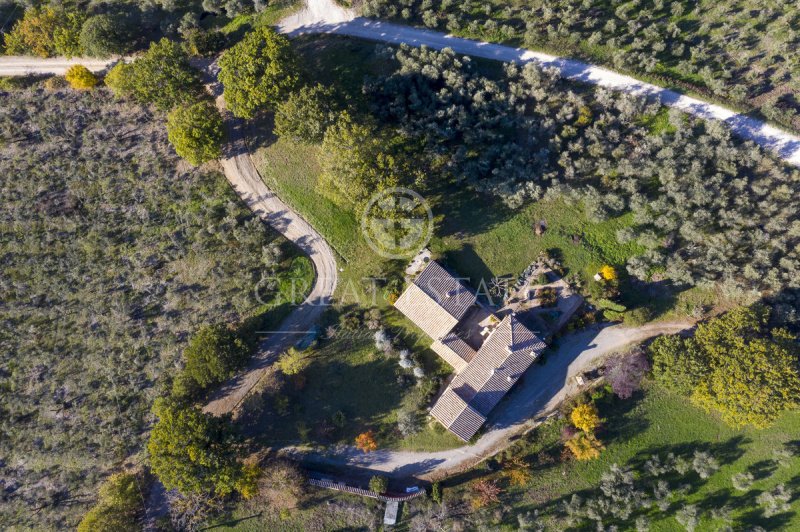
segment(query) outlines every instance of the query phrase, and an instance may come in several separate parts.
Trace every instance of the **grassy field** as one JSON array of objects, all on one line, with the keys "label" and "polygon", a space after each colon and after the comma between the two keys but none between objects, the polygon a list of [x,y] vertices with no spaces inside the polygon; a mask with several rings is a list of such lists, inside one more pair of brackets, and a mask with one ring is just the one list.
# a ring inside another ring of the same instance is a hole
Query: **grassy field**
[{"label": "grassy field", "polygon": [[[405,439],[396,429],[397,412],[405,405],[415,402],[428,391],[417,384],[410,371],[399,367],[396,355],[385,355],[374,348],[369,330],[362,335],[332,342],[315,351],[313,361],[300,378],[290,378],[284,393],[272,398],[260,417],[252,422],[248,430],[261,445],[311,444],[329,445],[338,443],[351,444],[357,435],[368,430],[373,430],[380,448],[394,448],[416,450],[431,450],[460,446],[460,440],[432,425]],[[288,403],[280,403],[288,398]]]},{"label": "grassy field", "polygon": [[[651,530],[685,530],[674,518],[675,511],[684,504],[696,504],[704,514],[697,530],[715,530],[724,523],[710,519],[708,511],[726,504],[731,506],[735,530],[760,525],[769,530],[796,530],[800,525],[798,494],[800,474],[800,412],[787,413],[768,429],[733,430],[715,417],[689,404],[686,399],[651,385],[629,401],[613,399],[600,401],[600,413],[605,419],[605,427],[600,435],[607,447],[599,459],[587,462],[569,461],[559,462],[561,447],[559,437],[564,421],[553,421],[540,428],[515,446],[533,465],[533,479],[523,488],[508,487],[502,502],[513,506],[504,519],[503,523],[516,523],[516,513],[538,510],[548,524],[569,528],[559,523],[559,504],[576,493],[585,498],[596,491],[601,476],[613,463],[631,468],[645,487],[650,485],[642,466],[644,461],[656,453],[665,458],[668,453],[690,458],[695,450],[709,452],[720,464],[719,470],[705,481],[691,471],[678,481],[689,486],[686,495],[676,495],[668,512],[650,511]],[[782,483],[794,492],[792,511],[767,519],[758,510],[755,499],[761,493]],[[733,489],[730,476],[747,471],[753,472],[756,479],[750,490],[744,492]],[[462,493],[476,472],[452,481],[454,491]],[[775,462],[773,452],[785,449],[795,454],[782,466]],[[675,478],[671,487],[676,488],[678,482]],[[554,458],[542,460],[543,454]],[[499,472],[494,478],[503,478]]]}]

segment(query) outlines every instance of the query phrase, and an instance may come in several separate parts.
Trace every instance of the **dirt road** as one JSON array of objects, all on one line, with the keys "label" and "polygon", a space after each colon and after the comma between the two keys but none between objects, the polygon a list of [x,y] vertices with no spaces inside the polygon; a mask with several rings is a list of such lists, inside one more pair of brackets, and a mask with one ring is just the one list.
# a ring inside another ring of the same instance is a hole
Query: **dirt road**
[{"label": "dirt road", "polygon": [[198,65],[205,73],[208,90],[216,97],[217,106],[222,112],[228,134],[228,140],[221,163],[225,176],[245,203],[268,224],[299,247],[312,261],[316,273],[313,287],[304,302],[294,308],[291,313],[281,324],[278,331],[270,332],[261,343],[257,352],[245,370],[222,386],[214,393],[204,410],[217,415],[233,411],[263,375],[265,370],[278,355],[303,338],[317,324],[322,313],[329,304],[338,280],[337,264],[332,249],[320,234],[304,219],[279,198],[264,183],[253,164],[244,134],[244,122],[234,117],[225,108],[222,88],[217,80],[217,67],[215,63]]}]

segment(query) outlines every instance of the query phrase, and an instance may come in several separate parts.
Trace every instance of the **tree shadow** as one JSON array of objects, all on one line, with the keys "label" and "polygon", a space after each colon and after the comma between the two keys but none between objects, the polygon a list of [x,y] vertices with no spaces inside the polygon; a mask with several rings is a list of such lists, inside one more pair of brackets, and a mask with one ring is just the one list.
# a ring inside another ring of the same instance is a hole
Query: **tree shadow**
[{"label": "tree shadow", "polygon": [[789,530],[788,526],[795,514],[793,511],[785,512],[779,514],[768,518],[760,507],[747,512],[739,518],[739,524],[744,526],[749,529],[759,526],[767,530]]},{"label": "tree shadow", "polygon": [[761,460],[751,465],[747,468],[747,472],[753,475],[754,480],[758,481],[769,477],[778,467],[774,460]]},{"label": "tree shadow", "polygon": [[481,280],[487,286],[494,276],[492,271],[475,250],[472,244],[467,243],[458,249],[445,251],[444,256],[446,263],[453,266],[453,269],[457,272],[468,277],[470,286],[476,289],[481,286]]}]

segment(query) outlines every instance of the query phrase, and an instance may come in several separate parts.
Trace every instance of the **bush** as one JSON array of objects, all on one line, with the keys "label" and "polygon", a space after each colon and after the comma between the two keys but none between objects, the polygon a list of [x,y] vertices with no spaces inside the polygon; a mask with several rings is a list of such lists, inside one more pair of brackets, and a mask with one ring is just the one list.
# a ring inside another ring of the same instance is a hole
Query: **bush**
[{"label": "bush", "polygon": [[297,142],[310,143],[318,143],[322,141],[327,128],[335,122],[337,114],[333,98],[333,91],[318,84],[312,87],[304,87],[292,93],[278,105],[275,115],[275,124],[274,131],[278,136],[287,137]]},{"label": "bush", "polygon": [[69,84],[63,76],[51,76],[44,81],[44,87],[46,90],[55,91],[67,88]]},{"label": "bush", "polygon": [[573,438],[565,443],[566,447],[572,452],[576,459],[583,461],[595,459],[599,457],[601,452],[604,448],[601,442],[592,434],[584,432],[580,432]]},{"label": "bush", "polygon": [[638,307],[638,308],[624,312],[623,317],[624,324],[634,327],[643,325],[651,320],[653,315],[652,311],[646,307]]},{"label": "bush", "polygon": [[85,55],[102,58],[123,54],[130,50],[133,37],[129,23],[122,15],[100,14],[88,18],[83,24],[80,34],[80,46]]},{"label": "bush", "polygon": [[202,388],[222,381],[230,377],[246,360],[250,352],[244,341],[233,331],[225,325],[214,325],[201,328],[192,338],[184,352],[186,364],[184,371],[190,377]]},{"label": "bush", "polygon": [[186,35],[185,44],[187,51],[190,55],[198,57],[209,57],[224,49],[227,42],[225,35],[218,31],[211,31],[193,30]]},{"label": "bush", "polygon": [[140,486],[141,480],[131,473],[118,473],[110,476],[100,488],[98,500],[94,507],[83,517],[77,528],[78,532],[86,532],[105,531],[134,532],[142,529],[139,520],[144,508]]},{"label": "bush", "polygon": [[297,84],[299,77],[296,58],[287,39],[268,27],[261,27],[250,32],[237,44],[225,51],[219,61],[220,72],[219,79],[223,84],[225,101],[231,112],[237,117],[252,118],[259,109],[266,108],[274,108]]},{"label": "bush", "polygon": [[595,405],[587,403],[576,406],[571,412],[570,417],[572,424],[577,428],[585,432],[591,432],[600,425],[600,419],[598,411]]},{"label": "bush", "polygon": [[650,369],[650,364],[644,352],[638,350],[628,354],[613,356],[606,362],[605,369],[605,379],[610,385],[614,393],[623,400],[629,398],[640,388],[642,379]]},{"label": "bush", "polygon": [[94,74],[85,67],[81,65],[74,65],[69,68],[65,75],[65,79],[73,89],[82,90],[88,90],[96,86],[99,81],[96,75]]},{"label": "bush", "polygon": [[375,475],[371,477],[369,483],[369,487],[370,491],[378,494],[382,494],[386,492],[389,484],[388,479],[384,476]]},{"label": "bush", "polygon": [[224,132],[222,118],[214,104],[208,101],[202,101],[197,103],[182,105],[170,112],[167,118],[167,127],[168,139],[175,149],[177,154],[195,166],[221,157]]}]

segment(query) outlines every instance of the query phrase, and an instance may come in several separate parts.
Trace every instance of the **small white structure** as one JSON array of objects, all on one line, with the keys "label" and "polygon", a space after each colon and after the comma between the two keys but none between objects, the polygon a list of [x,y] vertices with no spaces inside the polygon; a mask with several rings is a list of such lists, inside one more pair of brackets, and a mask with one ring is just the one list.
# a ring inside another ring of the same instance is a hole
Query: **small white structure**
[{"label": "small white structure", "polygon": [[383,523],[386,525],[395,525],[397,521],[397,517],[399,512],[399,502],[395,501],[389,501],[386,506]]},{"label": "small white structure", "polygon": [[413,258],[405,270],[405,273],[407,276],[411,276],[415,275],[424,268],[431,259],[431,252],[428,248],[424,248]]}]

